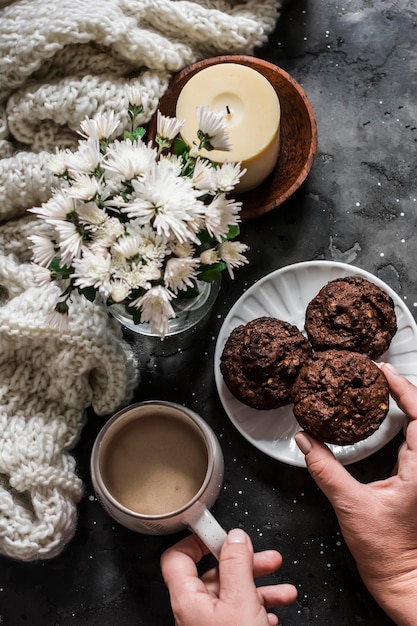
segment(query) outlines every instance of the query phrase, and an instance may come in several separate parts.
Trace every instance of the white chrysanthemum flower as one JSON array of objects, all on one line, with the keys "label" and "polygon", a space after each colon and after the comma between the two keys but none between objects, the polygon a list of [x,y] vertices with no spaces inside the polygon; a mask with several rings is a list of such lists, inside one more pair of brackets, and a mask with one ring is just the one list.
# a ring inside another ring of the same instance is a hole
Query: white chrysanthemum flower
[{"label": "white chrysanthemum flower", "polygon": [[120,237],[125,233],[125,226],[116,218],[108,218],[106,222],[92,232],[92,240],[91,247],[98,249],[99,247],[106,248],[110,248],[117,240]]},{"label": "white chrysanthemum flower", "polygon": [[45,322],[49,328],[56,330],[61,334],[66,333],[69,329],[69,320],[67,314],[60,313],[54,310],[47,313],[45,318]]},{"label": "white chrysanthemum flower", "polygon": [[102,165],[105,172],[106,180],[117,181],[128,181],[146,172],[155,160],[156,156],[156,150],[143,143],[141,139],[138,139],[133,142],[129,139],[121,141],[116,140],[109,146]]},{"label": "white chrysanthemum flower", "polygon": [[242,253],[248,250],[248,246],[239,242],[229,241],[225,241],[219,245],[219,254],[221,258],[226,264],[229,274],[232,279],[234,278],[233,269],[234,268],[248,263],[248,260]]},{"label": "white chrysanthemum flower", "polygon": [[241,163],[235,163],[225,162],[219,167],[215,169],[215,185],[218,190],[222,192],[228,192],[232,190],[239,182],[241,178],[246,171],[246,169],[241,170]]},{"label": "white chrysanthemum flower", "polygon": [[112,246],[111,249],[106,250],[111,253],[112,259],[113,275],[118,277],[118,273],[120,269],[125,269],[129,267],[129,264],[126,258],[117,251]]},{"label": "white chrysanthemum flower", "polygon": [[105,242],[95,241],[93,240],[90,244],[89,242],[89,247],[92,253],[97,256],[104,257],[110,252],[110,246],[109,246],[107,241]]},{"label": "white chrysanthemum flower", "polygon": [[140,249],[140,253],[145,261],[149,264],[153,264],[158,267],[161,266],[166,256],[168,255],[169,249],[167,246],[163,237],[160,237],[161,241],[160,243],[149,240],[144,239]]},{"label": "white chrysanthemum flower", "polygon": [[219,241],[226,237],[230,226],[239,224],[240,218],[239,212],[242,203],[226,198],[225,194],[221,194],[213,199],[211,203],[206,206],[205,227],[211,236],[215,238]]},{"label": "white chrysanthemum flower", "polygon": [[177,294],[179,290],[185,290],[190,287],[194,287],[196,276],[196,270],[199,265],[199,260],[194,258],[176,258],[174,257],[169,259],[166,265],[164,276],[165,285],[175,294]]},{"label": "white chrysanthemum flower", "polygon": [[58,176],[63,175],[67,171],[68,165],[68,156],[72,152],[68,149],[62,150],[56,149],[56,151],[51,157],[48,163],[48,167],[52,173]]},{"label": "white chrysanthemum flower", "polygon": [[140,240],[140,244],[138,250],[138,254],[145,259],[147,263],[154,263],[159,267],[163,262],[165,258],[169,253],[169,249],[168,242],[165,236],[157,233],[149,224],[142,226],[135,225],[135,222],[131,222],[129,226],[130,232],[134,236],[139,236]]},{"label": "white chrysanthemum flower", "polygon": [[103,175],[102,182],[102,187],[100,195],[100,205],[104,207],[111,209],[115,208],[113,201],[114,197],[118,196],[126,193],[126,187],[124,182],[122,179],[116,180],[116,178],[113,178],[113,174],[108,173]]},{"label": "white chrysanthemum flower", "polygon": [[132,306],[141,310],[141,323],[150,323],[151,332],[163,337],[168,333],[169,327],[169,319],[175,317],[175,313],[171,303],[173,296],[168,290],[161,286],[155,286],[148,291],[142,296],[130,303]]},{"label": "white chrysanthemum flower", "polygon": [[132,180],[134,190],[131,201],[122,211],[142,224],[152,223],[158,235],[162,235],[169,239],[175,239],[181,243],[190,240],[197,241],[196,234],[201,228],[204,211],[204,204],[198,200],[198,192],[192,187],[192,181],[188,178],[175,175],[171,168],[164,166],[159,168],[157,163],[143,174],[140,180]]},{"label": "white chrysanthemum flower", "polygon": [[213,166],[199,158],[198,158],[195,163],[194,171],[193,175],[192,180],[194,187],[202,192],[207,193],[216,192],[216,170]]},{"label": "white chrysanthemum flower", "polygon": [[92,177],[85,173],[81,173],[76,175],[71,185],[67,190],[67,192],[70,197],[82,200],[92,200],[96,195],[101,193],[102,186],[101,181],[94,177]]},{"label": "white chrysanthemum flower", "polygon": [[184,125],[184,121],[180,120],[175,117],[170,117],[162,115],[158,109],[157,114],[157,135],[164,139],[173,140],[180,132]]},{"label": "white chrysanthemum flower", "polygon": [[116,183],[113,181],[107,181],[104,176],[100,179],[101,183],[100,198],[100,203],[103,207],[107,205],[111,206],[112,199],[114,195],[122,193],[124,190],[124,185],[121,183]]},{"label": "white chrysanthemum flower", "polygon": [[32,243],[33,259],[36,264],[46,269],[52,261],[57,255],[55,248],[54,243],[51,238],[45,235],[32,234],[27,237]]},{"label": "white chrysanthemum flower", "polygon": [[67,159],[68,171],[72,176],[76,176],[79,173],[87,173],[92,174],[100,167],[102,156],[100,152],[99,143],[97,139],[90,137],[90,138],[81,142],[80,143],[77,151],[68,155]]},{"label": "white chrysanthemum flower", "polygon": [[63,221],[55,224],[55,229],[58,235],[58,246],[59,250],[58,255],[61,260],[60,264],[69,267],[71,266],[74,259],[79,257],[83,241],[81,236],[76,227],[72,222]]},{"label": "white chrysanthemum flower", "polygon": [[119,255],[124,259],[133,259],[137,257],[144,260],[146,263],[154,264],[158,267],[160,266],[169,252],[165,239],[157,235],[150,226],[138,227],[134,229],[130,229],[129,234],[120,237],[112,247],[112,253]]},{"label": "white chrysanthemum flower", "polygon": [[172,154],[168,155],[161,155],[158,162],[157,166],[159,170],[159,174],[162,175],[163,171],[168,170],[170,174],[177,177],[181,177],[181,175],[183,164],[181,159],[179,156]]},{"label": "white chrysanthemum flower", "polygon": [[80,124],[81,131],[78,131],[81,136],[85,138],[91,138],[99,140],[104,139],[112,139],[119,126],[120,122],[119,116],[117,118],[113,109],[105,113],[99,113],[92,118],[93,119],[87,117]]},{"label": "white chrysanthemum flower", "polygon": [[125,233],[125,227],[123,223],[119,219],[115,217],[111,217],[106,220],[101,229],[101,230],[112,242]]},{"label": "white chrysanthemum flower", "polygon": [[54,225],[56,222],[65,221],[68,215],[76,211],[77,205],[77,201],[73,198],[69,197],[65,189],[60,189],[55,192],[51,198],[40,207],[36,207],[28,209],[29,212],[36,214],[39,218],[43,219],[46,223]]},{"label": "white chrysanthemum flower", "polygon": [[50,283],[52,279],[51,274],[47,267],[32,263],[31,267],[34,283],[39,286],[44,286],[49,283]]},{"label": "white chrysanthemum flower", "polygon": [[132,105],[141,106],[142,104],[142,100],[141,91],[139,86],[132,84],[134,85],[130,85],[126,86],[125,91],[128,101],[128,103]]},{"label": "white chrysanthemum flower", "polygon": [[138,235],[122,235],[114,244],[112,250],[118,253],[125,258],[128,259],[132,258],[138,255],[141,243],[141,237]]},{"label": "white chrysanthemum flower", "polygon": [[106,297],[110,294],[110,282],[112,266],[110,255],[100,256],[90,251],[89,248],[83,247],[81,257],[74,260],[73,264],[74,268],[73,277],[75,278],[74,285],[82,288],[93,287],[97,289]]},{"label": "white chrysanthemum flower", "polygon": [[218,253],[216,249],[212,248],[204,251],[200,254],[200,260],[201,264],[206,265],[212,265],[217,264],[220,260],[219,254]]},{"label": "white chrysanthemum flower", "polygon": [[178,257],[181,258],[191,257],[194,256],[194,246],[190,242],[178,243],[174,241],[170,243],[169,247],[173,254]]},{"label": "white chrysanthemum flower", "polygon": [[130,203],[121,195],[116,195],[114,196],[109,198],[103,202],[103,206],[108,209],[121,213],[120,209],[125,207]]},{"label": "white chrysanthemum flower", "polygon": [[119,267],[114,269],[115,277],[124,281],[132,290],[142,288],[147,290],[152,287],[152,281],[160,280],[161,276],[161,269],[154,264],[139,264],[134,264],[130,267]]},{"label": "white chrysanthemum flower", "polygon": [[89,202],[81,204],[77,207],[77,214],[79,219],[82,224],[92,227],[102,226],[109,218],[106,212],[98,206],[93,202]]},{"label": "white chrysanthemum flower", "polygon": [[232,150],[232,145],[229,138],[226,124],[223,114],[210,111],[208,107],[204,105],[200,105],[197,109],[197,117],[198,131],[206,137],[213,149],[228,151]]},{"label": "white chrysanthemum flower", "polygon": [[113,302],[118,303],[122,302],[130,295],[131,289],[126,283],[126,282],[120,279],[115,279],[110,282],[110,288],[109,295]]}]

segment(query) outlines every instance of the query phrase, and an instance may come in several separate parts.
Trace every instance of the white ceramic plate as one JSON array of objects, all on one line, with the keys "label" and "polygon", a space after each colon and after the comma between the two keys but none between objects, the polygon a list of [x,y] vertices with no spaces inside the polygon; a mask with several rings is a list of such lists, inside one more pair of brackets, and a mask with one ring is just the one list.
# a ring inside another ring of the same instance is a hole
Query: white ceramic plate
[{"label": "white ceramic plate", "polygon": [[[312,261],[299,263],[284,267],[264,277],[247,290],[237,301],[228,314],[220,331],[215,350],[215,378],[220,399],[229,418],[242,435],[259,450],[276,459],[292,465],[305,467],[304,457],[295,443],[294,436],[300,428],[293,414],[292,404],[276,410],[257,410],[244,405],[231,394],[224,383],[220,370],[220,358],[226,341],[234,327],[261,316],[271,316],[290,322],[304,332],[305,311],[309,302],[327,282],[336,278],[352,275],[362,276],[383,288],[394,300],[398,329],[388,350],[379,360],[392,363],[401,374],[417,385],[417,326],[408,308],[390,287],[372,274],[348,264],[325,261]],[[364,459],[384,446],[399,432],[405,421],[405,416],[391,398],[390,407],[386,418],[378,430],[365,440],[349,446],[328,445],[336,456],[344,465]]]}]

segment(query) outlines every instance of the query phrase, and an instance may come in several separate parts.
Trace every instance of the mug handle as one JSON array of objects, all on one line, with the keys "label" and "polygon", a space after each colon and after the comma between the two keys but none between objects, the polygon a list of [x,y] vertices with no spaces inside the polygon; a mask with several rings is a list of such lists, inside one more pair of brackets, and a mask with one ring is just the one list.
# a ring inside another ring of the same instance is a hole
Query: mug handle
[{"label": "mug handle", "polygon": [[219,559],[221,548],[227,536],[226,532],[203,503],[199,503],[199,507],[193,507],[192,511],[188,512],[185,516],[184,520],[190,530],[194,532],[209,549],[213,556]]}]

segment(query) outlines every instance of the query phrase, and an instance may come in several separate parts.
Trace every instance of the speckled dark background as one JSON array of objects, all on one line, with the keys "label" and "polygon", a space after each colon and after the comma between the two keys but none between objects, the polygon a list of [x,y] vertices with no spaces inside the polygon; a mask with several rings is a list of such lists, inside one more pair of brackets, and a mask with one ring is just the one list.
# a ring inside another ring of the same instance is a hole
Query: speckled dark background
[{"label": "speckled dark background", "polygon": [[[407,304],[414,316],[417,310],[416,186],[417,96],[417,7],[414,0],[295,0],[288,2],[270,43],[256,54],[288,71],[304,88],[316,114],[318,130],[318,151],[311,173],[302,188],[279,210],[243,225],[241,239],[250,245],[250,265],[237,271],[234,283],[226,278],[203,338],[188,350],[165,358],[150,357],[143,365],[143,379],[135,399],[167,399],[183,403],[201,414],[212,426],[221,441],[226,465],[224,489],[212,510],[226,529],[239,525],[249,532],[257,549],[276,547],[284,554],[284,565],[272,580],[294,582],[300,591],[296,604],[278,611],[281,623],[288,626],[388,626],[392,624],[366,592],[342,538],[331,507],[303,468],[288,466],[257,451],[237,431],[226,416],[218,397],[213,376],[213,356],[216,337],[226,314],[245,289],[267,273],[291,263],[315,259],[341,261],[365,268],[389,284]],[[75,537],[59,558],[27,565],[0,557],[0,623],[9,626],[173,626],[168,596],[159,571],[159,554],[179,536],[151,537],[135,534],[113,523],[93,496],[88,465],[93,440],[104,420],[92,415],[76,448],[79,470],[87,489],[79,508],[79,523]],[[368,459],[349,466],[352,473],[362,481],[382,478],[392,471],[401,435]]]}]

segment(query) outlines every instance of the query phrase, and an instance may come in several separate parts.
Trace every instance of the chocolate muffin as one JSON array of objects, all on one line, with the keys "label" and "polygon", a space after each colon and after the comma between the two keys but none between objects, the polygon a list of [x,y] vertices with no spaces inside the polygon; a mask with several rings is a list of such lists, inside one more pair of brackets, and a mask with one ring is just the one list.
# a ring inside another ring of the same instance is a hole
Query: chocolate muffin
[{"label": "chocolate muffin", "polygon": [[323,442],[342,445],[352,444],[366,438],[378,429],[387,414],[389,406],[389,389],[384,375],[375,363],[366,355],[348,351],[330,350],[314,354],[311,360],[303,366],[293,388],[294,398],[293,413],[303,429],[317,439]]},{"label": "chocolate muffin", "polygon": [[292,402],[292,392],[293,384],[303,364],[311,355],[311,348],[307,340],[297,327],[287,322],[271,317],[260,317],[234,329],[226,341],[221,358],[220,369],[226,385],[233,395],[243,403],[255,409],[274,409]]},{"label": "chocolate muffin", "polygon": [[350,276],[343,278],[339,278],[327,283],[311,301],[306,309],[305,329],[314,350],[320,351],[330,349],[342,349],[360,352],[366,354],[374,359],[382,355],[388,348],[397,330],[397,324],[393,300],[385,291],[375,284],[360,276]]}]

